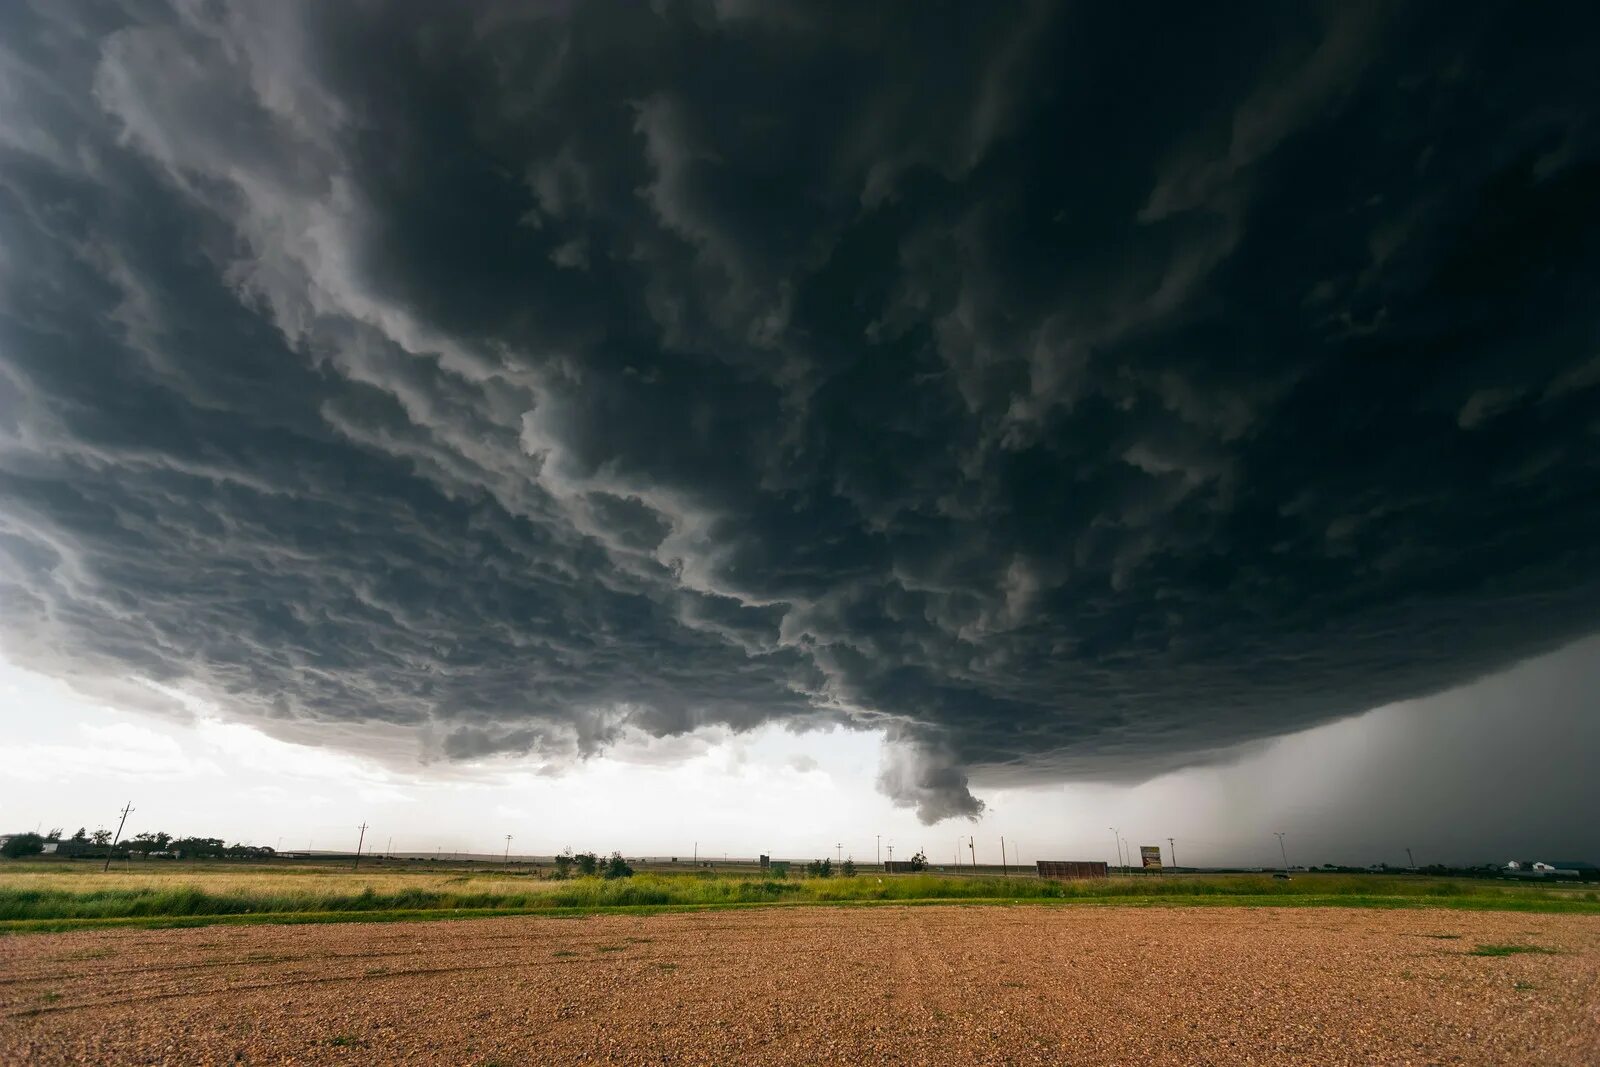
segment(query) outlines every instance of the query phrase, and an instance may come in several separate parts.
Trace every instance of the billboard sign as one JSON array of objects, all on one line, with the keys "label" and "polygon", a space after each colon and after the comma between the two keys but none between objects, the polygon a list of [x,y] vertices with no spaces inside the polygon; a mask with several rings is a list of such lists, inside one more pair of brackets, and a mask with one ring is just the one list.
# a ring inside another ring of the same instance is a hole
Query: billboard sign
[{"label": "billboard sign", "polygon": [[1140,851],[1143,868],[1147,870],[1162,870],[1162,862],[1159,846],[1141,846]]}]

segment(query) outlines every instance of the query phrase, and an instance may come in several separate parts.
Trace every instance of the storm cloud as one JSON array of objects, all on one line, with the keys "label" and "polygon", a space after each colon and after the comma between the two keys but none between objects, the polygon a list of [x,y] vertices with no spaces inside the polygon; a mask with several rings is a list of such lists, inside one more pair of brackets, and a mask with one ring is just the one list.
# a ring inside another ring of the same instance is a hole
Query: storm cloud
[{"label": "storm cloud", "polygon": [[187,690],[278,736],[411,762],[512,755],[555,768],[630,739],[779,724],[884,730],[890,741],[879,786],[927,820],[981,814],[983,784],[1147,778],[1258,740],[1450,687],[1600,629],[1600,134],[1595,30],[1578,11],[1450,12],[1343,5],[1149,11],[1036,4],[899,15],[875,6],[759,3],[59,5],[0,10],[0,640],[14,661],[119,694]]}]

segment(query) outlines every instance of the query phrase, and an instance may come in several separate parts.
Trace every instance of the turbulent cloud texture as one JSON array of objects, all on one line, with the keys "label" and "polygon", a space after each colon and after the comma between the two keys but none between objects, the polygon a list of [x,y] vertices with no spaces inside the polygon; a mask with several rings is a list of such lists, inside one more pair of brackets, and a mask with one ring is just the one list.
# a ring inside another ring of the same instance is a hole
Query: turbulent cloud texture
[{"label": "turbulent cloud texture", "polygon": [[0,640],[14,660],[97,686],[132,677],[201,694],[279,736],[402,758],[467,760],[511,752],[556,766],[627,738],[774,722],[884,729],[892,741],[879,784],[928,821],[982,811],[969,783],[1149,776],[1253,740],[1451,686],[1600,625],[1600,134],[1594,28],[1529,8],[1424,16],[1348,5],[1176,10],[964,5],[908,19],[875,5],[755,3],[55,5],[0,10]]}]

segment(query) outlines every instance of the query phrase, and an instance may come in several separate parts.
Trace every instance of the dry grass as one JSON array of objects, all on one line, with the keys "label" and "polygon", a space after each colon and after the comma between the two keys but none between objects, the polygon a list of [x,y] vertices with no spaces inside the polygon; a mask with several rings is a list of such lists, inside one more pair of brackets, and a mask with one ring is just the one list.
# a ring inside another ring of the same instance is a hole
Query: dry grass
[{"label": "dry grass", "polygon": [[522,872],[366,865],[354,871],[347,865],[315,864],[274,866],[216,863],[187,863],[149,861],[115,865],[103,874],[98,863],[45,863],[0,865],[0,889],[79,893],[107,883],[120,890],[164,892],[197,886],[210,893],[248,897],[271,896],[332,897],[363,893],[390,894],[416,890],[445,893],[470,888],[473,893],[522,894],[562,884]]},{"label": "dry grass", "polygon": [[1021,877],[865,874],[849,878],[779,878],[694,871],[651,873],[613,881],[591,878],[559,881],[531,869],[369,864],[356,871],[329,863],[251,864],[147,861],[102,872],[97,864],[50,862],[0,864],[0,929],[66,928],[79,923],[237,920],[312,921],[327,917],[412,918],[492,912],[587,911],[791,903],[925,902],[947,900],[1168,903],[1330,904],[1383,907],[1440,905],[1458,908],[1600,913],[1594,889],[1399,876],[1310,874],[1286,882],[1259,875],[1135,877],[1068,883]]}]

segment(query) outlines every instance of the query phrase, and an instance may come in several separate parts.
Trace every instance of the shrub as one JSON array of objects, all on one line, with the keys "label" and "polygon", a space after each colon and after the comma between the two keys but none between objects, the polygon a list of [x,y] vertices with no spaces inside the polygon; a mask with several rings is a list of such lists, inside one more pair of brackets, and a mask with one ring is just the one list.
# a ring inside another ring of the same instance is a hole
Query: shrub
[{"label": "shrub", "polygon": [[856,874],[856,866],[852,859],[846,859],[841,866],[841,874],[845,877],[854,877]]},{"label": "shrub", "polygon": [[565,879],[571,875],[575,860],[570,848],[555,857],[556,878]]},{"label": "shrub", "polygon": [[812,877],[821,878],[832,877],[832,860],[824,858],[819,860],[814,860],[807,864],[807,874]]},{"label": "shrub", "polygon": [[581,875],[592,876],[597,873],[599,865],[598,856],[593,852],[577,853],[573,858]]},{"label": "shrub", "polygon": [[604,879],[630,878],[636,873],[619,852],[613,852],[611,856],[607,859],[601,872]]}]

